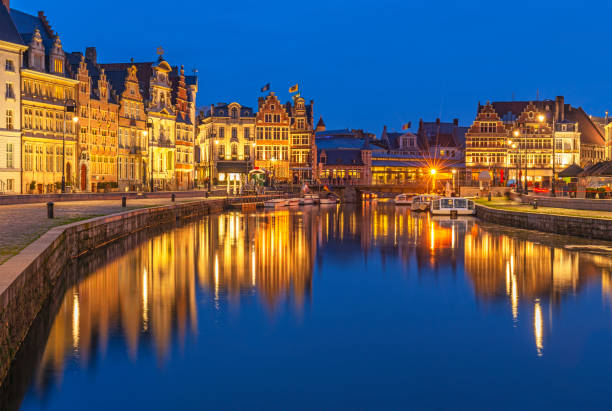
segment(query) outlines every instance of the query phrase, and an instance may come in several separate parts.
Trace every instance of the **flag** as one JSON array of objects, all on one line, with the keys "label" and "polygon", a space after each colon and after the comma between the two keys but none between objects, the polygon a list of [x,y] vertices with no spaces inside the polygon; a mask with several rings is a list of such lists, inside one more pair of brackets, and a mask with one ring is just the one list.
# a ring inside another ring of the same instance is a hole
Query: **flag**
[{"label": "flag", "polygon": [[402,125],[402,130],[408,130],[410,127],[410,123],[406,123]]},{"label": "flag", "polygon": [[270,90],[270,83],[267,83],[266,85],[261,88],[261,92],[265,92]]},{"label": "flag", "polygon": [[295,85],[289,88],[289,93],[296,93],[298,90],[298,84],[295,84]]}]

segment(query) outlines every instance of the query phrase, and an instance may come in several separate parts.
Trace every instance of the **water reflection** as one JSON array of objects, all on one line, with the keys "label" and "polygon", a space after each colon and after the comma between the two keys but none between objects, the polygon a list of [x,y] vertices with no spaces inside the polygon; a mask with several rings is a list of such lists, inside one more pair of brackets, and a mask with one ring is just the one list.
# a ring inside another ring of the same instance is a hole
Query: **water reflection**
[{"label": "water reflection", "polygon": [[[289,210],[249,214],[233,213],[212,216],[152,237],[131,247],[128,251],[120,250],[103,265],[92,270],[90,264],[82,264],[83,279],[66,292],[49,333],[33,382],[34,391],[38,397],[52,386],[61,386],[66,366],[76,362],[80,368],[87,369],[107,358],[110,344],[121,345],[132,362],[137,362],[140,352],[151,347],[159,368],[168,362],[173,347],[183,348],[188,337],[197,338],[202,322],[197,318],[208,311],[238,310],[251,297],[257,299],[270,321],[287,310],[299,318],[313,302],[313,275],[335,276],[339,273],[324,270],[326,264],[348,262],[353,266],[379,258],[383,272],[387,263],[397,261],[404,271],[393,275],[429,275],[465,278],[478,302],[507,305],[507,327],[517,327],[522,323],[532,328],[535,356],[544,356],[554,307],[559,307],[567,296],[576,294],[589,284],[601,285],[601,298],[609,304],[612,294],[612,257],[569,250],[556,237],[547,242],[531,241],[511,233],[502,233],[471,218],[452,220],[445,218],[411,214],[407,209],[367,204],[359,208],[333,206],[302,210]],[[375,278],[379,272],[369,272]]]}]

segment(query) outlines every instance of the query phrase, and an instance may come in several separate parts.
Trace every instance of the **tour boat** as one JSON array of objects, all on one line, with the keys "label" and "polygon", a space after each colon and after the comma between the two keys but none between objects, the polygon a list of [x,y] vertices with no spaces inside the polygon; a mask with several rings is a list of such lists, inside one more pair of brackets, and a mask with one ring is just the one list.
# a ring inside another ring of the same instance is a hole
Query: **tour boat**
[{"label": "tour boat", "polygon": [[314,204],[314,201],[312,197],[307,195],[303,196],[305,197],[300,198],[299,203],[301,205],[310,205]]},{"label": "tour boat", "polygon": [[395,205],[411,205],[414,195],[410,194],[400,194],[396,196],[395,195],[394,201]]},{"label": "tour boat", "polygon": [[449,198],[451,197],[440,197],[442,198],[437,198],[432,201],[430,211],[434,215],[451,215],[454,211],[458,215],[475,215],[476,213],[474,201],[460,197]]},{"label": "tour boat", "polygon": [[284,199],[271,199],[264,202],[264,206],[267,208],[277,208],[284,207],[288,205],[288,200]]},{"label": "tour boat", "polygon": [[304,198],[308,198],[312,199],[313,204],[318,204],[320,199],[319,195],[317,194],[305,194]]},{"label": "tour boat", "polygon": [[438,196],[424,194],[426,195],[419,195],[412,198],[412,202],[410,203],[411,211],[426,211],[430,209],[431,202]]},{"label": "tour boat", "polygon": [[320,204],[323,205],[336,204],[337,202],[337,200],[335,196],[329,196],[331,197],[321,198],[319,200]]}]

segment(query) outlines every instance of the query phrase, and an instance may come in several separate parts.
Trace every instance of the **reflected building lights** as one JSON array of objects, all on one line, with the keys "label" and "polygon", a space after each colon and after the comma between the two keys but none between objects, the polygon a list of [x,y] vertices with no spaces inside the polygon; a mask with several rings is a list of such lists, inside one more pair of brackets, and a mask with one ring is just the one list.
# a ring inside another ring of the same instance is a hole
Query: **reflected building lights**
[{"label": "reflected building lights", "polygon": [[[81,364],[89,365],[118,331],[125,337],[126,350],[133,361],[137,359],[138,349],[143,343],[154,347],[160,363],[167,359],[174,346],[181,345],[187,333],[197,333],[198,322],[207,315],[198,315],[202,293],[219,310],[236,307],[245,298],[256,298],[271,317],[290,306],[300,315],[312,298],[314,264],[326,264],[324,248],[337,253],[343,243],[356,244],[364,258],[395,258],[406,267],[413,264],[418,275],[455,273],[463,268],[476,298],[482,301],[498,301],[507,307],[510,302],[513,323],[518,325],[519,305],[525,310],[535,300],[533,331],[538,355],[543,353],[543,314],[541,304],[546,300],[551,308],[560,303],[565,295],[579,291],[587,281],[593,280],[600,284],[605,299],[612,291],[612,259],[543,245],[483,228],[474,219],[464,218],[453,220],[411,213],[405,209],[365,206],[360,209],[329,207],[310,212],[273,211],[248,214],[232,213],[206,217],[199,221],[147,239],[105,260],[99,269],[84,272],[83,279],[67,292],[50,331],[41,361],[40,379],[50,374],[63,372],[65,358],[77,349]],[[548,338],[552,340],[551,316],[547,317]],[[356,253],[346,258],[360,258]]]},{"label": "reflected building lights", "polygon": [[76,291],[73,295],[72,331],[73,349],[78,351],[79,345],[79,328],[80,314],[79,297]]},{"label": "reflected building lights", "polygon": [[148,327],[148,284],[147,271],[145,267],[143,271],[142,286],[142,313],[143,331],[147,331]]},{"label": "reflected building lights", "polygon": [[540,358],[543,354],[543,324],[542,309],[539,300],[536,299],[534,307],[534,329],[535,343],[537,351],[537,354]]}]

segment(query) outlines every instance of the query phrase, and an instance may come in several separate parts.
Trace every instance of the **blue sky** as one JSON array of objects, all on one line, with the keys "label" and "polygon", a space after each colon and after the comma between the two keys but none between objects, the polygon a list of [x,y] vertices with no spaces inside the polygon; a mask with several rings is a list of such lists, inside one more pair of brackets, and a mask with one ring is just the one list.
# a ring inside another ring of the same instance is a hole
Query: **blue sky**
[{"label": "blue sky", "polygon": [[154,60],[156,48],[161,45],[166,51],[165,57],[172,65],[184,64],[187,72],[197,67],[200,80],[198,106],[221,101],[235,101],[255,108],[260,87],[268,82],[285,102],[288,97],[287,87],[298,82],[304,99],[315,99],[315,117],[323,116],[328,128],[362,128],[379,134],[384,124],[398,130],[403,122],[412,121],[413,129],[421,117],[427,120],[459,118],[462,124],[472,123],[478,101],[519,99],[535,101],[538,91],[545,99],[565,94],[567,103],[585,108],[590,114],[601,115],[612,108],[610,65],[611,6],[603,2],[588,2],[588,7],[577,2],[551,1],[527,2],[354,0],[264,1],[208,1],[186,0],[178,2],[107,0],[103,3],[63,1],[11,0],[11,7],[27,12],[45,11],[53,27],[60,34],[66,51],[84,50],[88,46],[96,46],[101,62]]}]

